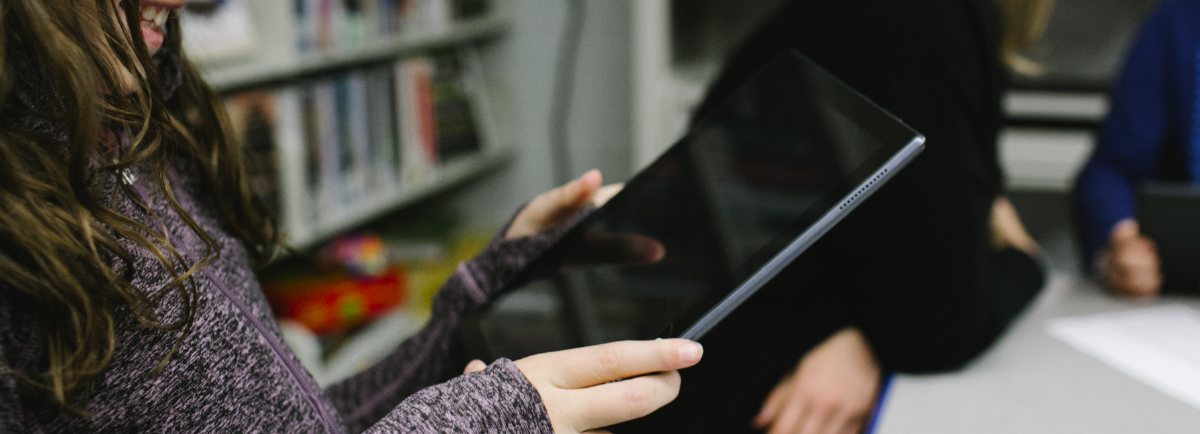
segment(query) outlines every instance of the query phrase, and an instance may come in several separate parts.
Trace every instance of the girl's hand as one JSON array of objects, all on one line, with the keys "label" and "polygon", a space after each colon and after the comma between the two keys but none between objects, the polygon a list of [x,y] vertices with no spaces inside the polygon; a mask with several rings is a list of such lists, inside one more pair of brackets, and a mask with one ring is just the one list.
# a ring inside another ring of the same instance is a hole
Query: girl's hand
[{"label": "girl's hand", "polygon": [[[505,235],[505,239],[512,240],[558,229],[589,204],[599,207],[621,191],[623,184],[614,184],[601,187],[602,177],[598,170],[591,170],[572,182],[540,195],[534,199],[516,216]],[[585,247],[578,250],[568,260],[569,265],[580,267],[612,264],[641,265],[654,263],[664,258],[665,250],[662,244],[652,238],[630,233],[588,233],[585,238]]]},{"label": "girl's hand", "polygon": [[[596,195],[601,190],[602,176],[598,170],[591,170],[572,182],[538,196],[529,203],[516,217],[505,234],[505,238],[510,240],[529,236],[556,229],[589,204],[594,198],[606,200],[612,195]],[[603,204],[597,202],[596,207]]]},{"label": "girl's hand", "polygon": [[758,429],[770,427],[769,434],[797,433],[810,434],[856,434],[862,432],[873,408],[880,381],[880,368],[875,360],[865,339],[857,329],[847,328],[833,335],[805,356],[794,373],[781,381],[768,397],[753,424]]},{"label": "girl's hand", "polygon": [[[596,429],[646,416],[674,399],[679,392],[680,378],[677,370],[695,365],[701,358],[704,349],[697,343],[679,339],[650,341],[625,341],[531,356],[514,362],[539,393],[548,413],[552,426],[556,434],[602,433]],[[482,369],[482,363],[471,362],[467,370]]]}]

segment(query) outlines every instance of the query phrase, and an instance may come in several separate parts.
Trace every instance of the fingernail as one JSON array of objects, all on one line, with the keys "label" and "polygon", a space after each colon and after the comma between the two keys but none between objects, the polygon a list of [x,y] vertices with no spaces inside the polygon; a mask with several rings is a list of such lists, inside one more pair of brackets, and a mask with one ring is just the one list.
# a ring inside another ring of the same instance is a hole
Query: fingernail
[{"label": "fingernail", "polygon": [[703,348],[699,343],[693,342],[689,342],[680,346],[679,351],[679,355],[682,362],[687,363],[696,363],[701,359],[703,352]]}]

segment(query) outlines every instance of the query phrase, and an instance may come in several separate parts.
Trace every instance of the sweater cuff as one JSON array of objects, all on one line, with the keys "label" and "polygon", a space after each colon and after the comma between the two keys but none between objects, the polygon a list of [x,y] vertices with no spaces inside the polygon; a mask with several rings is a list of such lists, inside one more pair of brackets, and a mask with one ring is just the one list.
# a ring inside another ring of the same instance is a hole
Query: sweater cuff
[{"label": "sweater cuff", "polygon": [[473,288],[488,299],[514,285],[514,279],[531,264],[539,258],[588,215],[595,210],[595,206],[589,205],[556,229],[521,238],[509,240],[505,238],[505,234],[520,211],[518,210],[485,250],[469,261],[460,266],[460,273],[464,279],[469,279],[468,286]]},{"label": "sweater cuff", "polygon": [[425,389],[411,396],[382,420],[366,432],[376,434],[397,433],[491,432],[554,433],[548,414],[538,392],[513,362],[507,359],[499,359],[483,371],[457,377],[445,383]]}]

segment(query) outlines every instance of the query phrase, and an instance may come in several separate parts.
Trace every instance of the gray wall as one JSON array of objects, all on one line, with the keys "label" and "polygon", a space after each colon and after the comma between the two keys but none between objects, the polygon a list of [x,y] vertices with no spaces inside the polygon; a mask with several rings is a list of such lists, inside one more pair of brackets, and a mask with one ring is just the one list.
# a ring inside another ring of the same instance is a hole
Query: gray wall
[{"label": "gray wall", "polygon": [[[496,228],[522,203],[554,186],[548,131],[556,63],[566,10],[565,2],[550,0],[508,0],[513,16],[512,28],[502,39],[486,45],[483,54],[498,123],[503,127],[501,138],[517,148],[517,155],[509,166],[467,187],[451,200],[460,211],[468,225],[479,228]],[[630,106],[631,82],[630,0],[586,0],[586,14],[575,73],[574,96],[568,123],[568,133],[573,173],[579,174],[591,168],[598,168],[604,173],[606,182],[619,182],[630,176],[632,163]]]}]

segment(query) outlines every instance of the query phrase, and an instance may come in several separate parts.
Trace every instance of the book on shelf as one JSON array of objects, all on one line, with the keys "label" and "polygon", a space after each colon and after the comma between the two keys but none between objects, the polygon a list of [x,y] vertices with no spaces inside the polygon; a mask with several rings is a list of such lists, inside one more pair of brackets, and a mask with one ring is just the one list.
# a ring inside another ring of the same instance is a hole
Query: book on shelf
[{"label": "book on shelf", "polygon": [[369,191],[388,193],[399,188],[398,174],[400,167],[396,122],[398,121],[392,81],[392,73],[388,66],[377,66],[364,71],[366,90],[366,106],[368,121],[368,130],[369,151],[372,168],[368,186]]},{"label": "book on shelf", "polygon": [[431,58],[432,72],[431,80],[434,106],[433,110],[436,128],[436,145],[439,158],[444,162],[460,156],[477,152],[481,147],[477,116],[475,116],[475,105],[466,83],[462,59],[457,53],[444,53]]},{"label": "book on shelf", "polygon": [[342,145],[337,114],[337,89],[333,79],[325,79],[314,84],[310,90],[313,96],[311,101],[315,108],[309,112],[316,117],[307,121],[314,123],[317,129],[316,144],[319,150],[317,189],[313,196],[316,200],[316,211],[318,219],[322,211],[338,209],[342,203],[340,192],[341,188]]},{"label": "book on shelf", "polygon": [[249,181],[290,230],[302,232],[301,239],[310,240],[356,218],[356,214],[380,207],[438,180],[440,167],[456,159],[477,154],[485,148],[486,129],[478,115],[481,87],[471,84],[470,72],[458,51],[447,51],[315,77],[273,90],[264,89],[242,92],[229,97],[227,107],[235,132],[246,146]]},{"label": "book on shelf", "polygon": [[320,51],[361,46],[373,40],[396,35],[442,34],[447,31],[453,22],[482,16],[489,12],[491,3],[487,0],[295,0],[296,21],[299,25],[297,45],[300,52]]},{"label": "book on shelf", "polygon": [[346,79],[346,89],[348,93],[345,100],[347,104],[338,114],[349,116],[341,120],[343,125],[347,125],[343,139],[343,143],[348,143],[353,164],[343,164],[343,174],[347,189],[347,198],[352,201],[364,200],[370,187],[372,165],[371,156],[370,117],[368,116],[367,87],[365,72],[361,70],[357,70],[350,73]]},{"label": "book on shelf", "polygon": [[478,152],[482,147],[479,118],[475,116],[476,98],[471,94],[459,52],[444,52],[429,56],[404,59],[396,63],[396,80],[397,98],[400,109],[399,120],[403,164],[401,172],[402,181],[413,184],[424,183],[435,177],[438,164]]},{"label": "book on shelf", "polygon": [[396,98],[399,107],[398,122],[401,151],[401,162],[400,175],[402,185],[407,186],[421,185],[434,178],[437,161],[436,122],[434,115],[431,66],[428,58],[417,57],[401,60],[395,66],[395,76]]},{"label": "book on shelf", "polygon": [[277,215],[281,212],[281,198],[279,190],[279,160],[277,156],[277,132],[276,128],[278,116],[273,93],[264,89],[236,94],[224,102],[231,122],[234,135],[242,147],[245,168],[248,182],[267,208]]}]

